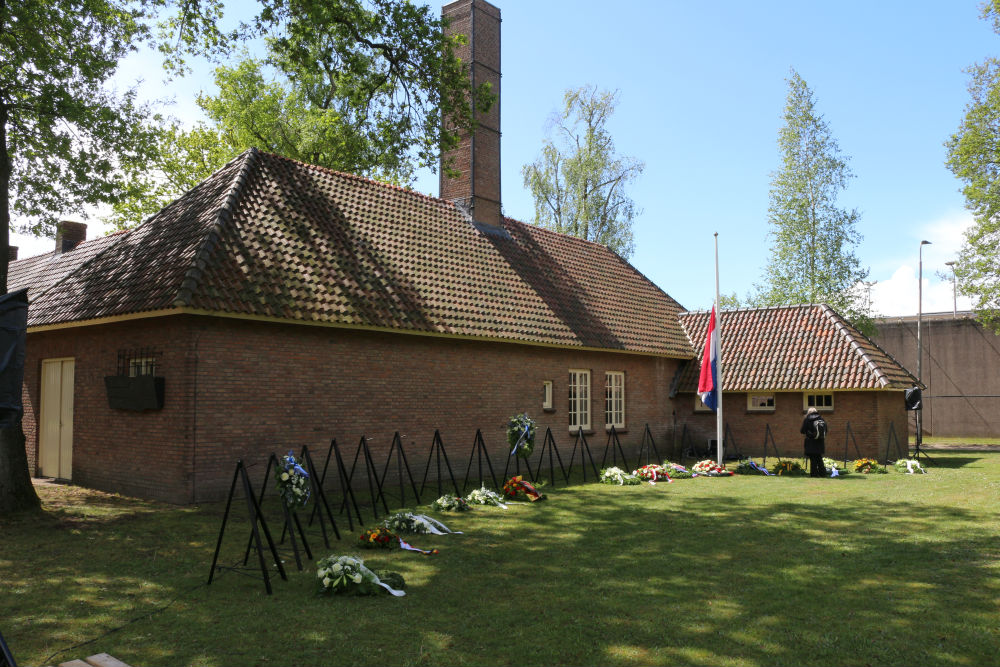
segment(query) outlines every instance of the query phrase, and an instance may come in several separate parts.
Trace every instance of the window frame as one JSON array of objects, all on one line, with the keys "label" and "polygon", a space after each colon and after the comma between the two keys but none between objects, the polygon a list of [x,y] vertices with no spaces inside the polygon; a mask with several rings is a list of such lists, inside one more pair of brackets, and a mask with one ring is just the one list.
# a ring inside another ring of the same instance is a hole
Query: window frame
[{"label": "window frame", "polygon": [[[625,377],[625,371],[605,371],[605,429],[609,431],[613,427],[617,430],[622,430],[626,428],[625,423],[626,406]],[[621,404],[615,407],[615,401]],[[621,419],[615,420],[615,416]],[[614,397],[614,393],[619,394]]]},{"label": "window frame", "polygon": [[542,384],[543,391],[542,396],[542,409],[548,411],[554,410],[553,403],[553,381],[549,380],[545,380]]},{"label": "window frame", "polygon": [[572,369],[568,370],[568,427],[570,432],[589,431],[591,427],[590,417],[591,413],[590,407],[591,393],[591,371],[587,369]]},{"label": "window frame", "polygon": [[[774,392],[757,392],[753,393],[747,393],[747,401],[746,406],[747,412],[762,413],[774,413],[776,410],[776,401]],[[754,398],[764,399],[770,402],[770,405],[758,406],[754,405]]]},{"label": "window frame", "polygon": [[[803,412],[807,412],[809,407],[815,407],[818,412],[833,412],[835,408],[834,392],[819,392],[807,393],[803,392]],[[817,405],[819,404],[809,405],[809,398],[818,398],[829,399],[829,405]]]},{"label": "window frame", "polygon": [[701,399],[701,395],[695,392],[694,399],[694,413],[713,413],[714,411],[706,405],[704,403]]},{"label": "window frame", "polygon": [[128,377],[132,377],[151,376],[155,375],[157,365],[157,360],[155,356],[149,356],[145,357],[129,358]]}]

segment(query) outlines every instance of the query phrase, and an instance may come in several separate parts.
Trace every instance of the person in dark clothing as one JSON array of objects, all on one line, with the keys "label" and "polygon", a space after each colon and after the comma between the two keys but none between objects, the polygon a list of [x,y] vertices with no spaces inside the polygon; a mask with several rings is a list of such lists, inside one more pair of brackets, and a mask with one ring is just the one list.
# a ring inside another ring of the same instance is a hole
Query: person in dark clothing
[{"label": "person in dark clothing", "polygon": [[[810,461],[810,477],[827,477],[827,472],[823,463],[823,455],[825,451],[825,423],[815,407],[809,407],[799,432],[805,435],[804,452]],[[822,426],[817,428],[816,422],[822,422]]]}]

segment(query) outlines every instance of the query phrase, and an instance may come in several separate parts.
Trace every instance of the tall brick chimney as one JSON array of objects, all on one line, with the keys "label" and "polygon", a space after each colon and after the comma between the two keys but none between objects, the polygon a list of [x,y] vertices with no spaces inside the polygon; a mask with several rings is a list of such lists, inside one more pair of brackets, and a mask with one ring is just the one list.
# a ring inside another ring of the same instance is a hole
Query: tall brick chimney
[{"label": "tall brick chimney", "polygon": [[[468,66],[474,88],[488,81],[496,98],[489,112],[476,114],[478,126],[472,133],[462,136],[458,147],[442,155],[442,168],[440,174],[440,197],[457,203],[468,211],[475,222],[502,228],[500,165],[500,10],[484,0],[458,0],[442,7],[442,16],[450,19],[449,34],[463,34],[468,37],[467,44],[456,49],[456,55]],[[449,158],[453,159],[452,168],[460,172],[459,178],[450,178],[444,173],[443,164]]]},{"label": "tall brick chimney", "polygon": [[71,221],[62,221],[58,223],[55,242],[55,253],[60,253],[67,252],[73,249],[80,243],[86,240],[86,235],[87,225],[83,223]]}]

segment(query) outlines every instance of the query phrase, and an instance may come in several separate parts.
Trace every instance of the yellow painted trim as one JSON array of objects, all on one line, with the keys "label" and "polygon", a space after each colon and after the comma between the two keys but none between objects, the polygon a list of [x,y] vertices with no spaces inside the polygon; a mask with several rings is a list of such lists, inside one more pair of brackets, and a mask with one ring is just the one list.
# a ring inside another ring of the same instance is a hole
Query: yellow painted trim
[{"label": "yellow painted trim", "polygon": [[329,328],[345,330],[398,334],[467,341],[517,344],[544,348],[591,352],[599,352],[683,360],[688,358],[648,352],[557,344],[498,337],[479,336],[410,330],[361,325],[354,325],[331,322],[310,321],[246,314],[220,312],[182,307],[167,309],[48,325],[29,327],[26,332],[32,333],[76,328],[175,315],[207,316],[258,322]]}]

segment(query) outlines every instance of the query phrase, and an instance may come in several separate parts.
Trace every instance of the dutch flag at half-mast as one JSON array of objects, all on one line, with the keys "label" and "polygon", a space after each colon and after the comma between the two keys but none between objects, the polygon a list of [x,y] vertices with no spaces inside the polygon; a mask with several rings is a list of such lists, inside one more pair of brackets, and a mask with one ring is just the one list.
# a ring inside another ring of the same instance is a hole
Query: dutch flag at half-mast
[{"label": "dutch flag at half-mast", "polygon": [[716,323],[716,317],[715,306],[712,307],[703,354],[698,387],[698,392],[703,403],[715,412],[718,408],[719,386],[718,369],[719,347],[719,338]]}]

